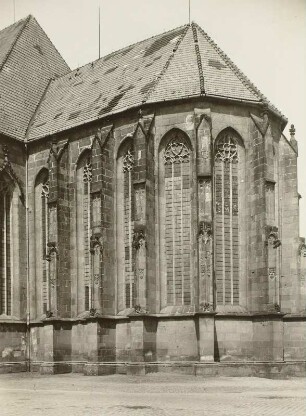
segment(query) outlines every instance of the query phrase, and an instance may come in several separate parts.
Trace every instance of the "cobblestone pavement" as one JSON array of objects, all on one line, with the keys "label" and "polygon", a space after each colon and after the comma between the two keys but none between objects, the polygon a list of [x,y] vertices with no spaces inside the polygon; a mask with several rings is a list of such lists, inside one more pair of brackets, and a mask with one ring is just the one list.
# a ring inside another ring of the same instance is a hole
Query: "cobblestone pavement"
[{"label": "cobblestone pavement", "polygon": [[114,416],[198,416],[202,415],[225,416],[275,416],[306,416],[306,379],[295,378],[287,380],[273,380],[258,378],[204,378],[171,374],[154,374],[131,377],[118,375],[99,377],[89,377],[73,374],[50,376],[41,376],[37,374],[0,374],[0,416],[39,416]]}]

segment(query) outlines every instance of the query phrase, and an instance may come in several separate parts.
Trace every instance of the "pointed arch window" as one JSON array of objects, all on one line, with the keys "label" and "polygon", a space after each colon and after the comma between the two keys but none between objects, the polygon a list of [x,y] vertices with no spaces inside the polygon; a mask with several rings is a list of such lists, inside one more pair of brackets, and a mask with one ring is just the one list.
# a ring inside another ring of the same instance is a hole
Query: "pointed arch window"
[{"label": "pointed arch window", "polygon": [[91,257],[90,244],[92,231],[91,230],[91,215],[92,209],[90,187],[91,187],[92,175],[91,155],[89,152],[85,152],[80,158],[77,165],[76,203],[77,217],[77,253],[78,275],[79,288],[78,292],[79,300],[79,311],[89,311],[92,307],[92,298],[93,284],[91,274]]},{"label": "pointed arch window", "polygon": [[0,314],[11,315],[12,311],[12,232],[11,228],[12,220],[12,207],[13,185],[7,176],[3,172],[0,176],[0,231],[1,235],[0,240]]},{"label": "pointed arch window", "polygon": [[36,256],[36,284],[39,292],[36,294],[38,310],[40,314],[50,310],[50,283],[48,253],[49,229],[49,209],[48,205],[49,191],[49,177],[47,169],[43,169],[38,175],[35,182],[35,242],[36,246],[35,250]]},{"label": "pointed arch window", "polygon": [[239,305],[239,292],[241,268],[240,249],[240,230],[241,224],[239,223],[240,211],[239,206],[241,205],[239,187],[239,183],[244,182],[243,177],[244,174],[242,164],[243,155],[239,150],[239,136],[229,129],[227,129],[219,134],[215,144],[214,182],[215,196],[215,262],[216,284],[216,299],[218,305]]},{"label": "pointed arch window", "polygon": [[124,259],[125,267],[125,298],[126,308],[132,308],[135,304],[136,297],[135,282],[135,262],[133,248],[132,244],[134,231],[133,210],[133,198],[132,173],[134,166],[134,156],[132,146],[126,152],[123,158],[123,165],[122,167],[124,179],[124,237],[125,255]]},{"label": "pointed arch window", "polygon": [[133,247],[134,226],[135,216],[134,201],[135,195],[133,183],[134,168],[135,162],[133,143],[128,139],[119,149],[117,163],[117,243],[118,265],[118,288],[119,300],[118,304],[119,310],[135,307],[136,303],[135,261],[135,251]]},{"label": "pointed arch window", "polygon": [[192,250],[191,221],[191,151],[189,143],[183,132],[177,131],[172,131],[163,140],[160,148],[159,165],[159,185],[160,189],[159,196],[160,218],[160,243],[162,294],[162,307],[189,305],[192,303],[192,269],[191,254]]}]

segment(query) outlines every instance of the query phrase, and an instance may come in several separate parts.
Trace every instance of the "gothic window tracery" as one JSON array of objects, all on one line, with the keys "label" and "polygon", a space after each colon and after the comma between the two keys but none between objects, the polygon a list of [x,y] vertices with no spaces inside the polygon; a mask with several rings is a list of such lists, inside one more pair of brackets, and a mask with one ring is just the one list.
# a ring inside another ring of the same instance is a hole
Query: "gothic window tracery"
[{"label": "gothic window tracery", "polygon": [[42,185],[41,190],[41,219],[42,235],[42,239],[43,257],[42,259],[43,265],[43,311],[45,312],[50,309],[49,300],[49,286],[48,265],[47,261],[48,250],[49,228],[49,214],[48,209],[49,187],[49,183],[47,178]]},{"label": "gothic window tracery", "polygon": [[48,170],[44,168],[38,174],[35,181],[35,187],[34,191],[35,197],[35,209],[34,213],[35,219],[35,232],[36,240],[35,238],[36,251],[36,286],[37,310],[38,316],[51,309],[50,304],[50,260],[48,243],[49,241],[49,217],[50,219],[48,202],[49,198],[49,189]]},{"label": "gothic window tracery", "polygon": [[135,250],[133,246],[134,228],[134,223],[142,214],[136,206],[136,199],[140,197],[138,190],[136,191],[133,183],[135,162],[135,155],[132,141],[127,139],[121,146],[118,152],[117,165],[117,254],[119,259],[118,264],[118,286],[119,294],[118,298],[119,306],[119,310],[133,308],[136,304],[136,258]]},{"label": "gothic window tracery", "polygon": [[134,157],[131,149],[128,149],[123,159],[123,169],[122,167],[124,174],[125,172],[129,172],[133,169],[134,163]]},{"label": "gothic window tracery", "polygon": [[169,143],[166,148],[164,156],[164,160],[165,164],[180,163],[188,163],[190,159],[190,151],[184,142],[182,142],[177,138],[173,138]]},{"label": "gothic window tracery", "polygon": [[161,187],[160,203],[161,215],[162,220],[160,225],[161,229],[160,237],[161,241],[161,262],[163,279],[165,279],[163,286],[165,292],[163,296],[165,306],[176,305],[190,305],[192,301],[191,254],[191,150],[183,132],[177,131],[172,131],[164,140],[165,145],[161,147],[159,172]]},{"label": "gothic window tracery", "polygon": [[92,267],[91,240],[92,232],[91,228],[92,216],[92,203],[91,192],[92,172],[91,155],[89,151],[85,151],[79,159],[77,166],[76,202],[77,216],[77,235],[78,265],[78,273],[80,285],[82,288],[79,308],[81,312],[85,309],[87,312],[92,306],[93,285],[92,280]]},{"label": "gothic window tracery", "polygon": [[1,232],[0,241],[1,241],[0,248],[0,314],[11,315],[12,299],[12,269],[11,264],[12,258],[11,253],[12,249],[11,232],[11,222],[12,216],[11,209],[12,201],[13,185],[2,173],[0,176],[0,234]]},{"label": "gothic window tracery", "polygon": [[227,134],[222,134],[222,136],[218,139],[216,147],[215,160],[218,161],[226,162],[231,163],[238,163],[238,156],[237,145],[233,138],[233,137],[234,136],[229,133],[225,133]]},{"label": "gothic window tracery", "polygon": [[216,141],[215,148],[214,178],[215,200],[215,240],[216,274],[217,304],[225,305],[228,304],[232,305],[239,304],[239,243],[239,182],[239,165],[238,138],[235,133],[227,129],[220,134]]},{"label": "gothic window tracery", "polygon": [[127,149],[127,150],[123,158],[123,165],[122,165],[124,185],[124,236],[125,258],[125,298],[126,308],[131,308],[135,306],[136,298],[135,275],[134,277],[135,269],[135,254],[133,250],[134,218],[133,199],[134,195],[132,183],[132,173],[134,166],[134,156],[132,147]]}]

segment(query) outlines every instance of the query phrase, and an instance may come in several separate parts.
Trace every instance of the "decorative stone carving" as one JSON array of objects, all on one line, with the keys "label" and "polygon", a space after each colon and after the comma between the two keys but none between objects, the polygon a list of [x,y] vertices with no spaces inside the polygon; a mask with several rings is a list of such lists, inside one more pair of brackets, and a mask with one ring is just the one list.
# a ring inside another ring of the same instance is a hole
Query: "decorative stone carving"
[{"label": "decorative stone carving", "polygon": [[[0,174],[4,171],[17,187],[19,191],[19,196],[23,201],[24,197],[24,194],[22,189],[21,182],[18,177],[15,173],[11,164],[9,157],[9,152],[8,147],[7,145],[3,145],[2,147],[4,155],[4,159],[2,167],[0,167]],[[1,181],[0,185],[0,189],[6,187],[7,187],[6,190],[8,190],[8,185],[5,181]]]},{"label": "decorative stone carving", "polygon": [[266,245],[267,245],[271,244],[275,250],[277,248],[281,245],[281,241],[279,240],[278,227],[274,226],[267,226],[266,229]]},{"label": "decorative stone carving", "polygon": [[232,163],[238,163],[238,152],[237,145],[234,140],[233,137],[230,133],[230,132],[227,131],[223,133],[223,134],[218,140],[216,144],[215,155],[215,160],[218,161]]},{"label": "decorative stone carving", "polygon": [[84,167],[83,174],[83,179],[84,183],[88,183],[92,181],[92,166],[90,162],[91,161],[87,161]]},{"label": "decorative stone carving", "polygon": [[98,252],[102,253],[103,249],[103,246],[102,237],[98,234],[91,236],[90,241],[90,251],[93,255],[94,254],[97,252]]},{"label": "decorative stone carving", "polygon": [[176,137],[175,136],[168,144],[165,150],[164,157],[164,163],[167,164],[180,163],[189,162],[190,158],[190,151],[188,147],[186,145],[180,138]]},{"label": "decorative stone carving", "polygon": [[275,183],[270,181],[266,181],[265,185],[266,189],[266,191],[270,191],[274,192],[275,187]]},{"label": "decorative stone carving", "polygon": [[210,111],[209,109],[204,110],[195,108],[195,122],[196,128],[197,130],[200,126],[203,120],[204,119],[207,123],[209,127],[210,131],[211,131],[212,126],[212,122],[211,118]]},{"label": "decorative stone carving", "polygon": [[134,157],[130,148],[127,152],[123,159],[123,173],[128,172],[132,170],[134,166]]},{"label": "decorative stone carving", "polygon": [[293,148],[296,152],[298,155],[298,143],[295,137],[295,132],[296,132],[295,128],[293,124],[291,124],[291,128],[289,129],[290,135],[290,143]]},{"label": "decorative stone carving", "polygon": [[205,244],[206,244],[211,240],[212,236],[212,227],[211,222],[203,221],[202,220],[199,224],[199,230],[198,235],[204,243]]},{"label": "decorative stone carving", "polygon": [[145,233],[143,229],[141,229],[134,231],[134,232],[132,245],[134,249],[139,250],[140,248],[140,247],[144,246],[146,247],[145,237]]},{"label": "decorative stone carving", "polygon": [[41,196],[45,198],[49,198],[49,181],[48,181],[46,182],[42,185],[42,187]]},{"label": "decorative stone carving", "polygon": [[137,269],[137,276],[139,279],[143,279],[144,278],[144,274],[145,270],[143,269],[139,269],[141,268]]},{"label": "decorative stone carving", "polygon": [[271,280],[275,279],[276,275],[276,271],[275,267],[270,267],[268,270],[269,277]]},{"label": "decorative stone carving", "polygon": [[199,311],[202,312],[212,312],[214,311],[213,304],[206,302],[201,302],[199,306]]},{"label": "decorative stone carving", "polygon": [[135,313],[140,314],[146,314],[149,312],[146,309],[141,307],[141,305],[135,305],[134,308]]},{"label": "decorative stone carving", "polygon": [[48,242],[47,246],[48,248],[48,250],[46,256],[46,260],[51,261],[51,255],[54,254],[57,256],[58,255],[58,251],[56,246],[56,242]]},{"label": "decorative stone carving", "polygon": [[46,318],[48,318],[48,319],[53,317],[53,312],[51,310],[47,310],[46,313]]}]

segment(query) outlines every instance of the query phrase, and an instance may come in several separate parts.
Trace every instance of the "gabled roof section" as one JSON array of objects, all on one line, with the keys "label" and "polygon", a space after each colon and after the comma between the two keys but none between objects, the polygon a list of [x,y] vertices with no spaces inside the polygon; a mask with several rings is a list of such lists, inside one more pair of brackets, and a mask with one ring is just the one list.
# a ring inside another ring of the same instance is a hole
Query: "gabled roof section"
[{"label": "gabled roof section", "polygon": [[24,140],[29,123],[52,77],[61,76],[70,71],[68,66],[33,16],[30,16],[0,31],[0,133],[20,140]]},{"label": "gabled roof section", "polygon": [[[32,120],[28,133],[28,139],[33,140],[78,126],[147,103],[155,103],[201,96],[240,100],[252,103],[268,102],[263,95],[234,64],[199,26],[193,23],[175,29],[127,47],[104,57],[51,82]],[[269,103],[269,107],[280,117],[284,116]]]}]

